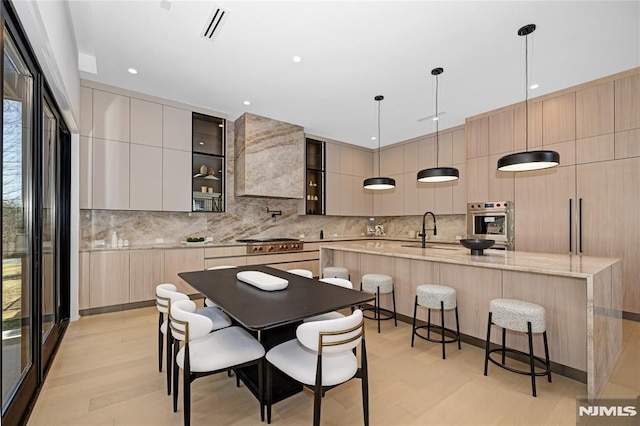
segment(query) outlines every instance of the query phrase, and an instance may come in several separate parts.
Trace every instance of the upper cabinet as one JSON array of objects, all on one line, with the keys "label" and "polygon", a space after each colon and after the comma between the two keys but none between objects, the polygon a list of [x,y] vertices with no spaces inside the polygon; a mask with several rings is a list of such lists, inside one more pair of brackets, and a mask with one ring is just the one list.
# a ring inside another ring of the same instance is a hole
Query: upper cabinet
[{"label": "upper cabinet", "polygon": [[640,94],[640,74],[637,73],[633,75],[621,78],[615,81],[615,131],[617,132],[640,128]]},{"label": "upper cabinet", "polygon": [[192,151],[192,112],[190,111],[165,105],[163,105],[162,147],[170,149],[188,151]]},{"label": "upper cabinet", "polygon": [[236,196],[253,196],[304,199],[304,184],[305,179],[304,136],[303,127],[274,120],[246,112],[235,121],[235,190]]},{"label": "upper cabinet", "polygon": [[575,92],[569,93],[545,100],[542,103],[543,142],[546,145],[575,140],[576,136],[576,96]]},{"label": "upper cabinet", "polygon": [[465,128],[466,132],[467,148],[467,158],[475,158],[485,156],[489,154],[489,121],[487,117],[484,117],[479,119],[467,119]]},{"label": "upper cabinet", "polygon": [[312,215],[325,215],[325,142],[307,138],[306,141],[306,161],[305,198],[303,201],[304,208],[302,213]]},{"label": "upper cabinet", "polygon": [[163,116],[162,105],[142,100],[131,98],[130,102],[131,116],[130,142],[132,143],[151,146],[162,147],[163,139]]},{"label": "upper cabinet", "polygon": [[99,90],[93,90],[93,113],[92,124],[93,128],[92,135],[95,138],[105,139],[124,142],[129,142],[130,132],[130,108],[129,97],[115,94]]}]

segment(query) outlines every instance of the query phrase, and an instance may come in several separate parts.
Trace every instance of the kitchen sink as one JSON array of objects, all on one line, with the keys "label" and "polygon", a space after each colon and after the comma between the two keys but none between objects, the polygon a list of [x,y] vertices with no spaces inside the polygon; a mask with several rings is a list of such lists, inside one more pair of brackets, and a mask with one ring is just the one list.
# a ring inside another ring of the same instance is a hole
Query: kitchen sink
[{"label": "kitchen sink", "polygon": [[[426,248],[428,249],[432,249],[447,250],[454,251],[458,249],[457,247],[451,247],[435,246],[427,244]],[[401,247],[418,248],[422,248],[422,244],[409,244],[405,245],[401,245]]]}]

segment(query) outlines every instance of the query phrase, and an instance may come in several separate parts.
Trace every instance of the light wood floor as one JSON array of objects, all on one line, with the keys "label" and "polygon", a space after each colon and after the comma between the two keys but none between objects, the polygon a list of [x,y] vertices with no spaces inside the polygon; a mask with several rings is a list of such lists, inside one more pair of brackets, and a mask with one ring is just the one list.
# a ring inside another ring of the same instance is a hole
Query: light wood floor
[{"label": "light wood floor", "polygon": [[[530,379],[490,365],[488,378],[483,376],[483,350],[463,343],[461,352],[451,344],[447,345],[447,359],[442,361],[440,345],[417,339],[415,348],[410,347],[411,326],[400,322],[396,329],[390,321],[383,322],[382,334],[377,334],[373,321],[367,321],[366,333],[370,370],[370,416],[372,425],[493,425],[497,424],[576,425],[575,397],[586,393],[586,385],[557,375],[551,384],[538,378],[538,398],[530,396]],[[170,397],[166,395],[165,376],[157,371],[157,314],[154,307],[85,317],[70,325],[29,420],[29,425],[182,425],[182,403],[177,414],[172,412]],[[196,380],[192,385],[192,425],[260,425],[258,403],[245,387],[236,388],[234,378],[220,374]],[[640,323],[624,321],[624,351],[606,392],[607,394],[632,396],[640,393]],[[354,380],[327,393],[323,401],[322,425],[362,425],[360,380]],[[307,390],[275,405],[272,425],[309,425],[312,418],[312,393]]]}]

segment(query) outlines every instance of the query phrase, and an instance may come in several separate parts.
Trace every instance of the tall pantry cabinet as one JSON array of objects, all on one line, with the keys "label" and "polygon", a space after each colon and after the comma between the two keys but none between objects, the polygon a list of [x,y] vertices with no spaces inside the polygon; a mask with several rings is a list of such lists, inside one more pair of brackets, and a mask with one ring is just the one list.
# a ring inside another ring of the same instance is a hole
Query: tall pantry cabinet
[{"label": "tall pantry cabinet", "polygon": [[[531,100],[529,110],[529,149],[540,149],[540,145],[560,153],[560,166],[546,170],[508,174],[506,179],[513,179],[513,196],[515,207],[516,250],[524,251],[581,254],[592,256],[623,258],[623,310],[628,313],[640,315],[640,284],[637,279],[640,274],[640,224],[637,219],[640,203],[640,68]],[[468,201],[481,201],[498,199],[493,194],[509,196],[509,185],[499,185],[491,176],[500,172],[495,171],[497,159],[491,157],[491,149],[497,150],[490,134],[510,135],[509,131],[503,132],[491,128],[492,123],[513,128],[514,148],[500,155],[521,150],[524,125],[518,122],[522,118],[515,105],[512,126],[505,120],[491,120],[499,114],[504,114],[504,109],[468,119],[467,123],[468,163],[471,184],[468,189]]]}]

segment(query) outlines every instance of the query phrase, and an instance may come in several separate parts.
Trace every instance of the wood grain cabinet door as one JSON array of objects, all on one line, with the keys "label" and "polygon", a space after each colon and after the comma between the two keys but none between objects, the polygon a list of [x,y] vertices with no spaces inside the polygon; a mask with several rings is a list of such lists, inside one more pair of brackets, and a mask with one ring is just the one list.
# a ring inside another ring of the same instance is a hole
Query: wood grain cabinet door
[{"label": "wood grain cabinet door", "polygon": [[130,254],[130,283],[129,302],[135,302],[153,300],[155,299],[155,289],[157,285],[163,283],[164,271],[164,254],[163,250],[144,250],[140,251],[132,251]]},{"label": "wood grain cabinet door", "polygon": [[90,253],[90,265],[89,302],[90,308],[100,307],[124,304],[129,302],[129,273],[130,263],[129,252],[115,252],[94,252]]}]

